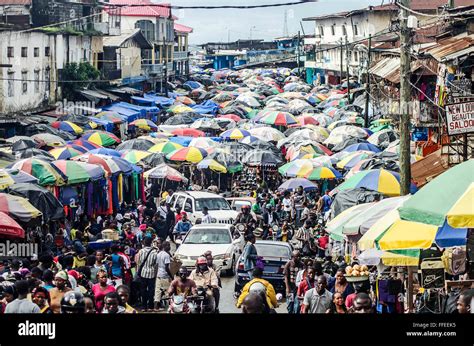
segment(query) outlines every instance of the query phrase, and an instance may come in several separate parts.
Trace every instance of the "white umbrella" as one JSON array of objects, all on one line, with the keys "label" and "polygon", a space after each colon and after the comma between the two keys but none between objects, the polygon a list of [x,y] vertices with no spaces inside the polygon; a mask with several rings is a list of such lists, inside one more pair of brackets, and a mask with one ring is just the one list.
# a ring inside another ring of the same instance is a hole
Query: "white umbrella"
[{"label": "white umbrella", "polygon": [[265,127],[250,128],[248,131],[253,135],[267,141],[278,141],[285,138],[285,135],[280,131],[274,128],[265,126]]}]

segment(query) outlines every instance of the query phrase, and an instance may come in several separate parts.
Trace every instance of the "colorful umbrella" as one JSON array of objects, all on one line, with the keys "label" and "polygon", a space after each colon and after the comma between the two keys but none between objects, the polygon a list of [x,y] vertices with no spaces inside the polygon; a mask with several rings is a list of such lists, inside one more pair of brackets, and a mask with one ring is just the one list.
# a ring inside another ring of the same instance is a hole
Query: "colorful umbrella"
[{"label": "colorful umbrella", "polygon": [[94,154],[106,155],[110,156],[121,157],[122,155],[120,152],[114,149],[106,148],[97,148],[99,149],[94,149],[89,151],[89,153]]},{"label": "colorful umbrella", "polygon": [[136,164],[145,158],[152,154],[152,153],[147,151],[133,150],[123,150],[122,152],[121,150],[122,155],[121,157],[129,162],[133,164]]},{"label": "colorful umbrella", "polygon": [[97,180],[105,176],[105,171],[101,166],[78,161],[61,160],[57,160],[51,164],[64,174],[67,178],[67,184],[74,184],[83,183],[85,182]]},{"label": "colorful umbrella", "polygon": [[158,130],[158,126],[150,120],[146,119],[138,119],[134,121],[130,123],[129,122],[129,127],[133,126],[147,131],[156,131]]},{"label": "colorful umbrella", "polygon": [[114,112],[108,111],[105,111],[98,113],[94,116],[97,118],[104,119],[109,121],[115,124],[119,124],[124,122],[124,121],[123,117],[119,114]]},{"label": "colorful umbrella", "polygon": [[317,185],[307,179],[303,178],[293,178],[286,181],[282,184],[280,185],[278,189],[281,190],[291,190],[289,191],[295,190],[299,187],[302,186],[304,190],[311,190],[318,189]]},{"label": "colorful umbrella", "polygon": [[205,159],[198,163],[197,168],[200,169],[209,169],[216,172],[221,173],[227,173],[227,168],[215,160],[213,159]]},{"label": "colorful umbrella", "polygon": [[31,158],[27,158],[19,161],[13,164],[11,168],[20,170],[25,172],[33,176],[38,179],[40,185],[58,185],[56,186],[64,185],[66,180],[66,176],[59,171],[53,166],[49,163],[45,161],[39,159]]},{"label": "colorful umbrella", "polygon": [[350,145],[343,150],[347,152],[366,151],[374,152],[377,153],[382,151],[376,146],[370,143],[357,143]]},{"label": "colorful umbrella", "polygon": [[49,153],[57,160],[61,159],[62,160],[66,160],[83,154],[88,151],[83,147],[80,147],[83,149],[79,149],[79,146],[75,145],[67,145],[67,146],[55,148],[50,150]]},{"label": "colorful umbrella", "polygon": [[88,131],[81,137],[84,139],[101,146],[111,146],[120,143],[121,141],[118,137],[113,134],[109,132],[103,131]]},{"label": "colorful umbrella", "polygon": [[4,193],[0,193],[0,211],[7,214],[20,221],[24,222],[28,222],[31,220],[42,216],[42,213],[37,209],[25,198]]},{"label": "colorful umbrella", "polygon": [[172,141],[169,141],[161,143],[155,145],[148,150],[149,152],[153,153],[158,152],[166,154],[168,154],[178,149],[184,148],[183,147],[183,146],[177,143],[171,142]]},{"label": "colorful umbrella", "polygon": [[191,163],[197,163],[203,160],[208,154],[208,153],[205,149],[193,147],[186,147],[184,148],[178,149],[168,154],[166,158],[173,161],[179,161],[183,162],[185,161]]},{"label": "colorful umbrella", "polygon": [[177,136],[196,137],[205,137],[205,133],[202,131],[192,128],[182,128],[178,129],[171,131],[171,133]]},{"label": "colorful umbrella", "polygon": [[350,220],[358,215],[362,212],[372,207],[375,203],[365,203],[363,204],[359,204],[351,207],[345,210],[339,214],[334,218],[326,224],[326,230],[330,235],[331,238],[337,241],[343,241],[343,233],[342,235],[343,226]]},{"label": "colorful umbrella", "polygon": [[143,176],[147,179],[167,179],[173,181],[188,183],[188,179],[184,177],[181,173],[165,164],[161,164],[154,168],[145,172]]},{"label": "colorful umbrella", "polygon": [[170,107],[167,112],[171,112],[175,114],[184,113],[190,113],[194,112],[194,109],[184,105],[177,105]]},{"label": "colorful umbrella", "polygon": [[208,150],[216,147],[220,144],[210,138],[206,137],[196,137],[198,138],[193,138],[189,144],[189,146],[193,147],[197,147],[202,148]]},{"label": "colorful umbrella", "polygon": [[364,151],[357,151],[350,154],[348,155],[343,157],[339,162],[337,162],[336,166],[341,169],[349,170],[354,167],[357,163],[368,158],[372,156],[373,154],[372,152]]},{"label": "colorful umbrella", "polygon": [[66,144],[66,142],[60,137],[56,135],[48,133],[39,133],[32,136],[32,138],[36,141],[40,143],[43,143],[48,146],[53,147],[62,146]]},{"label": "colorful umbrella", "polygon": [[75,158],[73,160],[84,162],[96,165],[100,165],[108,174],[116,174],[118,173],[129,174],[133,171],[133,167],[131,163],[126,160],[119,157],[102,155],[98,154],[85,154]]},{"label": "colorful umbrella", "polygon": [[297,119],[290,113],[286,112],[272,111],[270,112],[259,119],[257,121],[261,123],[279,126],[283,126],[287,127],[298,123]]},{"label": "colorful umbrella", "polygon": [[75,140],[67,143],[72,144],[78,145],[87,149],[87,150],[91,150],[95,149],[102,148],[102,146],[92,142],[88,141],[84,139],[80,138],[80,139]]},{"label": "colorful umbrella", "polygon": [[14,220],[6,214],[2,212],[0,212],[0,235],[6,236],[7,237],[20,238],[24,238],[25,236],[25,232],[21,226]]},{"label": "colorful umbrella", "polygon": [[175,101],[181,103],[185,105],[193,105],[197,103],[190,98],[185,96],[178,96]]},{"label": "colorful umbrella", "polygon": [[314,166],[310,160],[305,160],[301,159],[303,160],[295,160],[287,163],[279,168],[278,171],[282,176],[291,177],[302,177],[312,170],[313,170]]},{"label": "colorful umbrella", "polygon": [[78,135],[83,133],[83,129],[77,125],[72,122],[68,121],[56,121],[51,124],[52,127],[67,132]]},{"label": "colorful umbrella", "polygon": [[312,116],[306,115],[302,115],[304,116],[300,116],[296,117],[296,118],[298,122],[297,124],[291,126],[303,126],[311,124],[314,125],[319,125],[319,121],[315,118]]},{"label": "colorful umbrella", "polygon": [[285,135],[280,131],[274,128],[265,126],[261,126],[263,127],[253,127],[248,130],[250,134],[259,138],[266,141],[274,141],[276,142],[285,138]]},{"label": "colorful umbrella", "polygon": [[404,220],[414,221],[439,226],[444,225],[445,219],[452,228],[474,228],[474,159],[471,159],[451,168],[428,183],[415,195],[407,201],[399,209],[401,218]]},{"label": "colorful umbrella", "polygon": [[[364,188],[369,190],[376,191],[388,196],[400,196],[400,177],[398,173],[382,169],[370,169],[372,170],[362,171],[357,173],[330,192],[332,194],[349,189],[358,188]],[[412,186],[412,192],[416,191],[416,187]]]},{"label": "colorful umbrella", "polygon": [[242,120],[242,118],[235,114],[226,114],[218,116],[218,118],[224,118],[232,120],[236,122],[238,122]]},{"label": "colorful umbrella", "polygon": [[230,129],[220,134],[220,137],[226,139],[237,140],[250,136],[250,132],[240,129]]},{"label": "colorful umbrella", "polygon": [[357,256],[358,264],[364,265],[368,265],[375,266],[381,263],[387,266],[418,266],[419,263],[420,251],[415,249],[409,250],[401,250],[385,251],[376,249],[368,249]]},{"label": "colorful umbrella", "polygon": [[304,175],[307,179],[312,181],[316,180],[333,179],[342,179],[342,177],[341,173],[336,170],[332,168],[326,167],[317,167],[312,170]]},{"label": "colorful umbrella", "polygon": [[8,187],[15,184],[15,181],[7,171],[3,169],[1,169],[0,172],[0,190],[3,190]]}]

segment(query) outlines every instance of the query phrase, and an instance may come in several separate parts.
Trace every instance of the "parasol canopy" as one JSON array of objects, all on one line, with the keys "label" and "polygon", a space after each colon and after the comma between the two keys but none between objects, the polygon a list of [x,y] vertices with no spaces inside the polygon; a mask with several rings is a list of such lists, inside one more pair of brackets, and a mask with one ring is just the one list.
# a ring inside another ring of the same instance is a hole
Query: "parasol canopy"
[{"label": "parasol canopy", "polygon": [[309,173],[304,174],[304,177],[311,181],[318,180],[343,179],[341,173],[334,169],[335,168],[322,166],[321,167],[317,167],[308,172]]},{"label": "parasol canopy", "polygon": [[148,150],[156,144],[152,141],[148,139],[144,138],[136,138],[134,139],[128,140],[123,142],[116,147],[115,150],[119,151],[124,150],[140,150],[144,151]]},{"label": "parasol canopy", "polygon": [[91,142],[101,146],[110,146],[115,145],[120,143],[121,141],[118,137],[113,134],[109,132],[103,131],[86,131],[82,137],[84,139]]},{"label": "parasol canopy", "polygon": [[286,181],[277,188],[280,190],[287,190],[291,191],[295,190],[299,187],[302,186],[304,190],[316,190],[318,189],[317,185],[305,178],[293,178]]},{"label": "parasol canopy", "polygon": [[130,128],[131,127],[135,127],[148,131],[156,131],[158,130],[158,126],[155,123],[148,119],[138,119],[128,124]]},{"label": "parasol canopy", "polygon": [[205,133],[202,131],[192,128],[182,128],[178,129],[171,131],[172,134],[177,136],[196,137],[205,137]]},{"label": "parasol canopy", "polygon": [[[247,165],[252,166],[278,166],[283,162],[276,154],[269,150],[255,149],[246,153],[242,158],[242,162]],[[241,144],[243,143],[238,143]]]},{"label": "parasol canopy", "polygon": [[227,173],[227,171],[226,167],[215,160],[214,159],[206,158],[199,162],[197,166],[198,169],[209,169],[216,172],[221,173]]},{"label": "parasol canopy", "polygon": [[226,131],[225,131],[220,134],[220,137],[225,139],[232,140],[237,140],[242,139],[245,137],[246,137],[250,136],[250,132],[240,129],[231,129]]},{"label": "parasol canopy", "polygon": [[173,161],[177,161],[193,163],[197,163],[203,160],[209,153],[204,149],[195,147],[183,147],[185,148],[178,149],[168,154],[166,158]]},{"label": "parasol canopy", "polygon": [[67,180],[66,176],[59,171],[53,166],[50,163],[43,160],[32,158],[24,159],[17,162],[12,165],[11,168],[23,171],[37,178],[40,185],[58,185],[56,186],[64,185],[66,180]]},{"label": "parasol canopy", "polygon": [[149,170],[144,173],[144,177],[147,179],[165,179],[173,181],[188,183],[188,179],[184,177],[181,173],[169,166],[164,163],[160,165],[150,170]]},{"label": "parasol canopy", "polygon": [[83,133],[83,129],[81,127],[70,121],[56,121],[51,124],[51,126],[57,129],[67,132],[77,135],[79,135]]},{"label": "parasol canopy", "polygon": [[42,213],[36,208],[25,198],[4,193],[0,193],[0,211],[7,214],[16,219],[22,222],[28,222],[32,220],[42,216]]},{"label": "parasol canopy", "polygon": [[137,164],[139,162],[152,154],[153,153],[147,152],[149,151],[133,150],[123,150],[121,151],[122,155],[122,158],[133,164]]},{"label": "parasol canopy", "polygon": [[60,171],[67,177],[67,181],[68,185],[82,183],[90,181],[98,180],[104,177],[105,173],[104,169],[100,165],[91,164],[79,161],[57,160],[52,163],[53,166]]},{"label": "parasol canopy", "polygon": [[152,153],[158,152],[166,154],[168,154],[178,149],[184,148],[183,147],[183,146],[177,143],[169,141],[165,141],[167,142],[158,143],[147,150]]},{"label": "parasol canopy", "polygon": [[3,212],[0,212],[0,235],[3,236],[15,238],[23,238],[25,237],[25,233],[22,227],[14,220],[9,216]]}]

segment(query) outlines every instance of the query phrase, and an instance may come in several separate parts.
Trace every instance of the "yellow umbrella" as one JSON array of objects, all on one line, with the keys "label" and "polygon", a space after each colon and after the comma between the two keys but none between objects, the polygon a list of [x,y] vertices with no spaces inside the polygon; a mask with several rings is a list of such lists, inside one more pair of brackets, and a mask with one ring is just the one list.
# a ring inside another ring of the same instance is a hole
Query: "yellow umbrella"
[{"label": "yellow umbrella", "polygon": [[366,233],[359,239],[358,244],[358,248],[361,250],[367,250],[376,247],[375,242],[378,237],[392,225],[395,221],[400,220],[399,214],[397,209],[394,209],[381,218],[370,227]]},{"label": "yellow umbrella", "polygon": [[468,188],[464,193],[448,212],[447,215],[447,220],[449,225],[454,228],[474,228],[474,183],[471,183]]},{"label": "yellow umbrella", "polygon": [[193,112],[195,111],[191,108],[187,106],[183,105],[178,105],[174,107],[172,107],[172,112],[175,114],[182,113],[186,113]]},{"label": "yellow umbrella", "polygon": [[8,172],[7,174],[7,172],[4,170],[0,170],[0,189],[2,189],[2,190],[10,186],[15,184],[15,182]]},{"label": "yellow umbrella", "polygon": [[425,249],[430,247],[434,241],[439,227],[436,226],[411,221],[397,220],[378,240],[377,242],[381,250],[419,249]]}]

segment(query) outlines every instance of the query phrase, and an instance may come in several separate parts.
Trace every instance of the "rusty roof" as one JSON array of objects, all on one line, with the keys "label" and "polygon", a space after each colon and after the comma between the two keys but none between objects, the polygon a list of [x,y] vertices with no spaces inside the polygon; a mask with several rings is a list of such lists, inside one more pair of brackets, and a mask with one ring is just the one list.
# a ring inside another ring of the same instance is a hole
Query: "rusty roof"
[{"label": "rusty roof", "polygon": [[428,54],[438,61],[446,61],[455,59],[455,58],[474,53],[474,34],[466,35],[468,34],[463,34],[441,40],[433,47],[428,49],[426,52]]},{"label": "rusty roof", "polygon": [[[400,83],[400,57],[386,57],[381,60],[369,69],[369,73],[377,76],[387,80],[393,83]],[[431,67],[428,69],[423,69],[422,74],[425,75],[433,75],[433,72],[430,70],[437,71],[437,66],[432,61],[428,60],[416,60],[411,62],[411,72],[414,72],[427,65]]]}]

